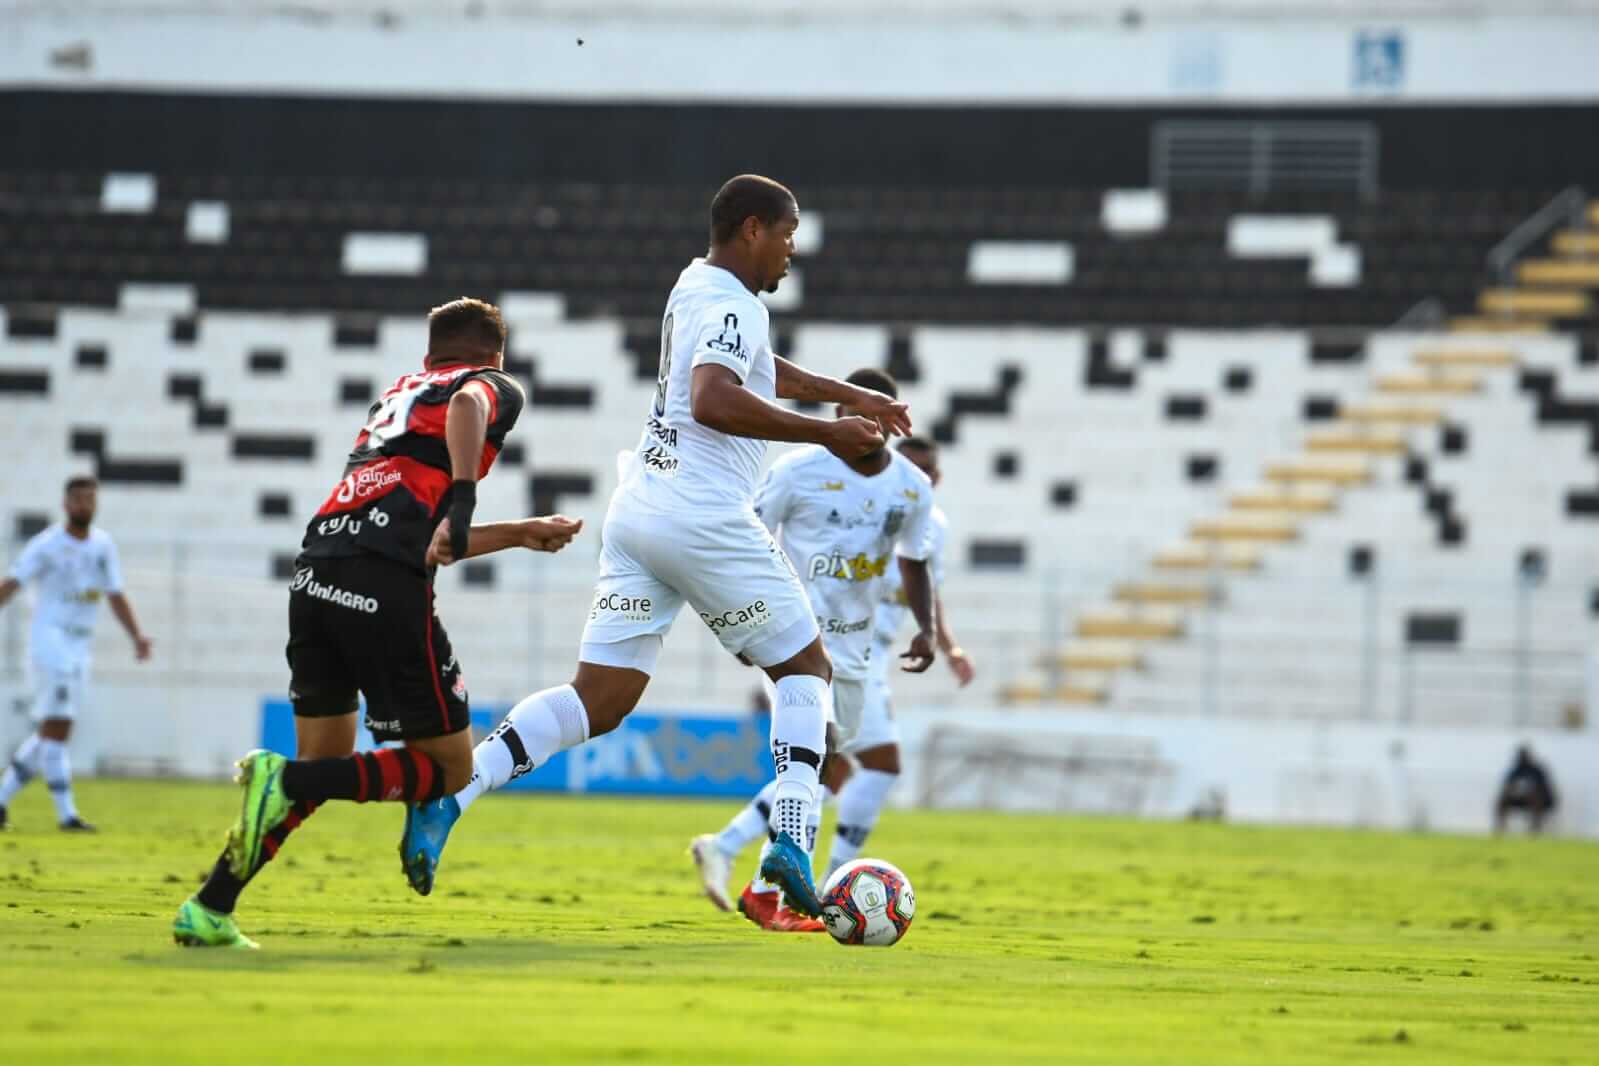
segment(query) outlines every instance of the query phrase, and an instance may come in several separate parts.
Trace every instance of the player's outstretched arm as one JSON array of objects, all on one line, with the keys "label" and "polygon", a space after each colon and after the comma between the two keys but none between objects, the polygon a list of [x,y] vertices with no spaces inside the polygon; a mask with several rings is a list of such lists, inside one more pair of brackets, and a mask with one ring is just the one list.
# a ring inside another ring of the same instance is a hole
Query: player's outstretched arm
[{"label": "player's outstretched arm", "polygon": [[940,594],[935,592],[937,643],[939,650],[949,664],[961,687],[967,687],[975,677],[975,668],[969,657],[960,645],[947,624],[947,614]]},{"label": "player's outstretched arm", "polygon": [[743,386],[733,371],[719,364],[706,363],[694,367],[691,382],[691,406],[694,419],[709,428],[731,435],[771,441],[820,444],[847,458],[858,457],[880,448],[883,443],[883,435],[873,419],[861,418],[822,419],[794,412],[762,398]]},{"label": "player's outstretched arm", "polygon": [[20,583],[15,577],[8,577],[0,581],[0,607],[4,606],[14,597],[21,587]]},{"label": "player's outstretched arm", "polygon": [[909,435],[912,429],[908,405],[882,393],[856,386],[842,380],[810,372],[781,357],[775,357],[776,375],[776,393],[779,398],[810,402],[843,404],[854,408],[863,414],[878,421],[884,433],[903,436]]},{"label": "player's outstretched arm", "polygon": [[913,673],[925,672],[934,661],[937,625],[937,609],[930,569],[927,561],[900,556],[899,562],[904,590],[908,605],[917,623],[918,629],[907,652],[900,655],[903,670]]},{"label": "player's outstretched arm", "polygon": [[[583,521],[559,514],[520,520],[473,525],[471,529],[468,549],[464,557],[468,559],[516,548],[553,553],[562,550],[583,527]],[[449,533],[444,522],[436,530],[426,556],[427,565],[448,565],[457,561],[452,552]]]},{"label": "player's outstretched arm", "polygon": [[144,635],[132,606],[124,593],[108,593],[107,601],[113,613],[134,643],[136,659],[142,661],[149,659],[152,649],[152,641]]}]

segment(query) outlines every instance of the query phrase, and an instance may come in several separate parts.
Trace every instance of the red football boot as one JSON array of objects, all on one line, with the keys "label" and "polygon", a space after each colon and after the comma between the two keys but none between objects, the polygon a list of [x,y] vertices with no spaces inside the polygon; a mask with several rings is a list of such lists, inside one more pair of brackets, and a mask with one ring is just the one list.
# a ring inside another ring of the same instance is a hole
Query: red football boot
[{"label": "red football boot", "polygon": [[749,884],[740,895],[737,906],[739,911],[750,921],[769,931],[814,933],[826,931],[826,927],[823,922],[808,917],[781,904],[781,892],[757,892]]}]

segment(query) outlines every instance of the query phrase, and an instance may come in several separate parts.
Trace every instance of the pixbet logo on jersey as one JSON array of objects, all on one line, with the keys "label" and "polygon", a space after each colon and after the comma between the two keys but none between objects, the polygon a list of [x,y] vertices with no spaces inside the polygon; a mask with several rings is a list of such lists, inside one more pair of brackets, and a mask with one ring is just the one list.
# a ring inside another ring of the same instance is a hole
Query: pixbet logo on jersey
[{"label": "pixbet logo on jersey", "polygon": [[830,553],[812,555],[807,565],[809,577],[813,580],[824,577],[845,581],[863,582],[884,576],[889,558],[886,554],[873,559],[860,552],[855,557],[848,557],[835,550]]},{"label": "pixbet logo on jersey", "polygon": [[617,614],[626,620],[637,622],[649,622],[652,618],[652,600],[647,597],[628,597],[614,593],[597,595],[591,609],[590,620],[597,620],[601,614]]},{"label": "pixbet logo on jersey", "polygon": [[701,619],[714,634],[724,630],[746,625],[752,628],[757,628],[766,624],[771,619],[771,615],[764,601],[759,599],[743,607],[725,612],[719,615],[700,612]]}]

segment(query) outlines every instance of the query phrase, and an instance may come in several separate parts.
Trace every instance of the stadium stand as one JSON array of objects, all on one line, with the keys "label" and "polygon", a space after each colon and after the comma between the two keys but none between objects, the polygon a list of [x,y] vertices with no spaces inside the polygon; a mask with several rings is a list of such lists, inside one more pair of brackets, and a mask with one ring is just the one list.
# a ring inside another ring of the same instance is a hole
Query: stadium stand
[{"label": "stadium stand", "polygon": [[[925,430],[944,443],[957,573],[948,597],[991,696],[1141,711],[1553,724],[1566,718],[1591,624],[1592,523],[1599,512],[1599,407],[1591,317],[1593,210],[1537,235],[1506,274],[1483,268],[1494,246],[1552,200],[1547,177],[1371,190],[1155,190],[1085,158],[1104,183],[1064,186],[1041,179],[1052,159],[1040,154],[1008,185],[976,182],[948,160],[942,185],[901,178],[858,187],[821,174],[800,186],[804,217],[796,275],[773,303],[778,350],[821,370],[883,365],[899,376]],[[330,176],[211,167],[167,148],[177,162],[141,171],[69,164],[0,170],[0,303],[4,303],[3,439],[31,459],[0,474],[18,536],[52,517],[53,486],[70,471],[95,469],[106,483],[106,520],[170,532],[169,544],[134,561],[150,585],[153,623],[193,633],[184,668],[281,684],[276,648],[255,639],[262,613],[280,609],[275,586],[364,405],[421,351],[420,309],[463,291],[500,299],[512,324],[512,364],[534,401],[483,501],[491,515],[566,509],[597,521],[615,479],[611,455],[632,445],[656,372],[659,304],[677,269],[703,246],[704,183],[669,167],[655,183],[612,180],[619,164],[596,150],[589,182],[567,174],[377,177],[330,165]],[[506,697],[565,668],[586,602],[594,541],[560,561],[493,560],[445,576],[444,585],[485,608],[453,625],[475,664],[474,684]],[[751,681],[690,629],[684,671],[654,689],[661,699],[741,704]],[[1415,308],[1430,297],[1462,336],[1412,332]],[[1389,142],[1430,162],[1439,144],[1419,134]],[[950,681],[920,682],[919,703],[953,699]],[[859,150],[873,126],[851,119],[837,128]],[[1527,626],[1535,626],[1539,669],[1527,669]]]},{"label": "stadium stand", "polygon": [[[1107,227],[1108,206],[1122,189],[981,187],[950,189],[821,186],[803,189],[806,228],[819,232],[805,259],[799,304],[779,310],[818,321],[1094,323],[1205,326],[1248,324],[1382,326],[1397,320],[1425,294],[1458,308],[1474,305],[1487,249],[1550,196],[1548,190],[1386,192],[1373,202],[1338,193],[1275,193],[1265,201],[1241,192],[1187,192],[1159,195],[1166,224],[1132,231]],[[703,244],[702,185],[576,184],[68,173],[0,172],[0,301],[117,307],[129,283],[189,284],[198,308],[403,313],[443,291],[505,289],[560,293],[570,316],[651,319],[684,258]],[[1482,292],[1482,311],[1562,314],[1580,310],[1569,293],[1512,295]],[[1003,257],[1019,243],[1070,266],[1037,278],[1005,272]],[[402,258],[362,258],[362,248],[380,237]],[[1263,221],[1276,222],[1276,246],[1249,243]],[[1001,256],[998,274],[983,271],[985,249]]]}]

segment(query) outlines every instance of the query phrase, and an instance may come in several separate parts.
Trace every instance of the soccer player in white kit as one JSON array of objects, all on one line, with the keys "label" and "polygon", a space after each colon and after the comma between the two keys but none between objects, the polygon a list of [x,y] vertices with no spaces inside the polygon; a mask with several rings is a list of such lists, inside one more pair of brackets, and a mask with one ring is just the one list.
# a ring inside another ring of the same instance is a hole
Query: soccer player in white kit
[{"label": "soccer player in white kit", "polygon": [[0,585],[0,607],[12,599],[22,586],[33,583],[37,595],[30,633],[30,655],[35,696],[31,715],[37,730],[24,741],[0,779],[0,829],[8,823],[7,807],[21,787],[42,770],[62,830],[88,831],[94,828],[80,817],[73,800],[67,744],[76,715],[84,702],[92,656],[93,627],[102,595],[133,641],[137,660],[147,660],[152,649],[125,594],[116,546],[108,534],[92,525],[97,503],[97,482],[81,475],[66,482],[64,523],[52,525],[29,540]]},{"label": "soccer player in white kit", "polygon": [[[768,311],[755,294],[775,291],[787,269],[800,216],[790,190],[764,176],[742,175],[724,184],[711,203],[710,251],[683,270],[666,303],[657,389],[637,448],[611,501],[603,527],[600,571],[572,682],[528,696],[475,751],[475,775],[462,792],[416,808],[402,844],[402,861],[413,889],[428,894],[449,829],[476,797],[536,768],[555,754],[614,729],[639,702],[654,668],[665,635],[686,602],[727,649],[761,667],[777,687],[770,736],[778,778],[770,825],[776,839],[763,875],[781,886],[791,905],[813,916],[819,912],[808,855],[802,845],[811,808],[818,802],[819,774],[831,710],[832,669],[801,582],[751,506],[767,440],[821,444],[850,459],[882,447],[885,431],[903,435],[911,429],[906,405],[882,394],[808,372],[774,355],[770,347]],[[774,403],[777,398],[846,404],[862,416],[833,420],[800,415]]]},{"label": "soccer player in white kit", "polygon": [[[833,690],[838,750],[848,750],[861,729],[872,660],[890,656],[875,649],[875,614],[888,573],[893,572],[920,624],[917,638],[905,656],[906,668],[920,673],[931,665],[934,633],[932,582],[927,561],[934,488],[929,478],[905,458],[884,446],[848,463],[822,447],[807,448],[787,454],[769,470],[756,496],[756,511],[801,574],[834,670]],[[822,931],[822,924],[778,905],[776,888],[758,876],[738,899],[738,910],[759,926],[778,931]],[[727,865],[747,841],[724,853],[719,835],[703,834],[689,847],[710,900],[724,910],[733,907],[725,892]],[[880,370],[864,369],[849,375],[848,382],[894,396],[898,390],[892,377]],[[776,785],[768,785],[740,818],[757,834],[764,826]],[[804,842],[813,851],[821,809],[815,806]],[[846,406],[839,407],[840,418],[854,413]]]},{"label": "soccer player in white kit", "polygon": [[[911,606],[896,573],[888,573],[881,587],[884,595],[876,613],[874,640],[881,653],[873,657],[866,693],[862,726],[851,742],[841,748],[850,757],[831,762],[823,790],[836,796],[837,822],[824,879],[842,865],[858,857],[901,770],[898,726],[894,719],[886,651],[891,648]],[[953,634],[941,594],[944,581],[949,522],[942,508],[935,503],[930,518],[926,551],[934,587],[936,646],[963,689],[976,677],[974,665]],[[935,488],[941,483],[937,444],[921,437],[908,437],[899,443],[898,452],[927,476]]]}]

